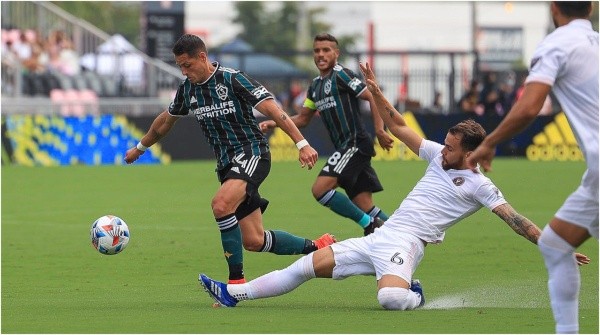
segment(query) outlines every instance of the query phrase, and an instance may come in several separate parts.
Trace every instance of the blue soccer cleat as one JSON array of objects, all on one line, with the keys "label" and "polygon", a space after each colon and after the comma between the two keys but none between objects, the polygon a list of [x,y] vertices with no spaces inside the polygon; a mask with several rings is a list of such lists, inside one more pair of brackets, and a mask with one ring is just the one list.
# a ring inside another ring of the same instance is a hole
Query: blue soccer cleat
[{"label": "blue soccer cleat", "polygon": [[227,288],[227,284],[220,282],[214,280],[210,278],[203,274],[200,273],[199,280],[205,291],[215,300],[217,304],[227,307],[235,307],[238,302],[238,300],[233,297],[228,293]]},{"label": "blue soccer cleat", "polygon": [[419,280],[417,279],[411,281],[411,285],[410,290],[418,294],[421,298],[421,300],[418,307],[422,307],[425,303],[425,298],[423,293],[423,289],[421,284]]}]

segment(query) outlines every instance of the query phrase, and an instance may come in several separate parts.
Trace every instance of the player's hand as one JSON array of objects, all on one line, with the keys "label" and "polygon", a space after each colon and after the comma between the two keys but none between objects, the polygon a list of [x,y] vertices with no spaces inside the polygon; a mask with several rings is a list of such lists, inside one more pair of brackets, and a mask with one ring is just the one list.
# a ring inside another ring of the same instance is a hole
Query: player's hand
[{"label": "player's hand", "polygon": [[576,261],[577,259],[577,264],[580,266],[584,265],[589,264],[590,260],[586,255],[579,253],[575,253]]},{"label": "player's hand", "polygon": [[359,63],[360,69],[365,79],[366,85],[367,83],[367,87],[372,94],[381,93],[381,91],[376,81],[376,79],[374,73],[371,68],[368,62],[367,61],[364,65],[361,61],[361,63]]},{"label": "player's hand", "polygon": [[260,122],[259,125],[260,130],[264,133],[266,133],[276,127],[276,125],[275,121],[271,120],[265,120],[267,121]]},{"label": "player's hand", "polygon": [[478,172],[477,167],[478,162],[485,172],[492,171],[491,163],[495,155],[496,147],[494,146],[489,146],[483,143],[482,143],[467,157],[466,161],[467,167],[476,173]]},{"label": "player's hand", "polygon": [[299,150],[299,160],[303,169],[306,165],[310,171],[313,168],[316,163],[318,158],[318,154],[316,150],[309,145],[305,145],[302,149]]},{"label": "player's hand", "polygon": [[133,147],[126,152],[125,157],[124,159],[127,164],[130,164],[136,161],[144,152],[138,149],[136,148],[138,147]]},{"label": "player's hand", "polygon": [[383,131],[380,131],[376,133],[376,135],[377,139],[380,146],[387,151],[388,151],[393,148],[394,140],[387,132]]}]

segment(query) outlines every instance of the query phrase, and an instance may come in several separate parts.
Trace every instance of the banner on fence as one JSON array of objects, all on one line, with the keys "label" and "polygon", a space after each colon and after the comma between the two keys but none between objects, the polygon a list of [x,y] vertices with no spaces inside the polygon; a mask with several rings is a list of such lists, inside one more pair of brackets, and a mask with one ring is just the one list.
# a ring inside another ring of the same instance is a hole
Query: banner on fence
[{"label": "banner on fence", "polygon": [[[154,116],[127,117],[120,115],[109,115],[74,117],[39,115],[9,115],[2,118],[2,162],[28,166],[46,166],[80,164],[91,165],[124,164],[124,153],[136,144],[154,120]],[[539,116],[527,130],[514,138],[497,146],[497,156],[523,156],[533,161],[583,161],[583,156],[563,112],[552,116]],[[195,118],[186,117],[177,122],[170,133],[141,156],[138,163],[156,163],[167,164],[172,161],[185,160],[216,159]],[[407,113],[403,114],[409,126],[425,138],[443,144],[448,128],[469,117],[463,114],[439,115]],[[323,123],[316,116],[313,121],[301,131],[322,159],[333,153],[334,149]],[[273,161],[295,161],[299,158],[297,150],[291,139],[281,129],[277,128],[268,135]],[[386,152],[375,142],[376,155],[373,160],[396,161],[420,159],[400,141],[396,141],[394,148]],[[489,132],[497,126],[502,118],[494,116],[481,116],[474,118]],[[372,132],[371,116],[365,115],[366,128]]]}]

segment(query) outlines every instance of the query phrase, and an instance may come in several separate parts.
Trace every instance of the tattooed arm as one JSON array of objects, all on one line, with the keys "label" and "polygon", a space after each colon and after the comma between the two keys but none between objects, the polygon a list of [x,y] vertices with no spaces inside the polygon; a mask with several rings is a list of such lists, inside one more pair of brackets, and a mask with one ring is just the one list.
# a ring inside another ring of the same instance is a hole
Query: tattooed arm
[{"label": "tattooed arm", "polygon": [[[298,128],[302,128],[306,126],[311,120],[315,113],[315,110],[312,110],[306,107],[302,107],[299,112],[299,113],[295,115],[290,117],[290,118],[296,126]],[[279,125],[273,120],[266,120],[259,124],[261,130],[265,133],[273,129]]]},{"label": "tattooed arm", "polygon": [[493,209],[493,212],[509,225],[509,227],[518,234],[524,237],[536,245],[538,239],[541,234],[541,231],[538,226],[528,219],[522,215],[516,212],[512,206],[506,203]]},{"label": "tattooed arm", "polygon": [[418,155],[423,138],[408,126],[404,118],[391,104],[384,96],[376,81],[374,73],[367,62],[365,65],[360,64],[361,70],[365,78],[368,89],[371,93],[378,111],[385,124],[393,135],[405,144],[406,144],[409,149]]},{"label": "tattooed arm", "polygon": [[269,118],[280,128],[296,143],[304,139],[303,135],[301,133],[298,128],[288,114],[278,106],[276,102],[272,99],[267,99],[258,104],[255,108],[260,112]]},{"label": "tattooed arm", "polygon": [[[529,240],[536,245],[542,231],[531,221],[522,215],[516,212],[512,206],[507,203],[493,208],[493,212],[497,215],[509,225],[513,231]],[[575,253],[575,257],[578,265],[588,264],[590,261],[589,257],[580,253]]]},{"label": "tattooed arm", "polygon": [[299,160],[302,167],[307,166],[310,170],[315,165],[318,158],[318,154],[307,142],[289,115],[278,106],[273,99],[267,99],[258,104],[255,108],[264,115],[268,117],[292,139],[299,149]]}]

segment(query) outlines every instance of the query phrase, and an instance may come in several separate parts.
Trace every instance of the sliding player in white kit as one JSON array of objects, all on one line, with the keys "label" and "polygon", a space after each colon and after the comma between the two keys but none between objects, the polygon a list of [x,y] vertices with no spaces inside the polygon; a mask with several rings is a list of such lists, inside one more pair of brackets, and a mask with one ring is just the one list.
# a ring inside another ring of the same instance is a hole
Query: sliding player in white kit
[{"label": "sliding player in white kit", "polygon": [[575,333],[579,332],[578,299],[581,281],[574,250],[592,236],[598,240],[599,234],[599,72],[598,32],[594,31],[589,19],[592,9],[592,1],[573,2],[552,2],[550,6],[554,23],[557,29],[547,36],[537,48],[532,59],[524,92],[503,121],[482,143],[469,158],[467,163],[473,168],[479,162],[486,172],[490,169],[497,144],[509,139],[523,130],[535,119],[546,97],[552,89],[564,111],[587,164],[587,169],[577,190],[570,195],[544,230],[538,242],[549,276],[548,287],[557,333]]},{"label": "sliding player in white kit", "polygon": [[[448,228],[483,207],[487,207],[502,219],[518,234],[535,243],[542,232],[535,224],[515,211],[492,182],[480,173],[474,173],[466,167],[466,158],[481,142],[485,136],[485,130],[473,120],[461,122],[449,130],[443,145],[424,139],[409,127],[400,113],[396,111],[383,95],[369,66],[361,65],[361,69],[383,120],[392,134],[403,142],[414,152],[429,163],[425,174],[396,210],[383,225],[368,236],[348,239],[323,248],[301,258],[287,268],[269,273],[244,284],[227,285],[201,274],[199,280],[211,297],[224,306],[233,307],[240,301],[278,296],[289,292],[308,280],[315,278],[332,278],[338,280],[357,275],[374,275],[377,281],[378,291],[377,298],[382,308],[394,310],[411,310],[423,305],[425,301],[420,281],[413,280],[412,276],[423,257],[426,244],[441,243]],[[578,255],[582,263],[589,261],[585,255]]]}]

